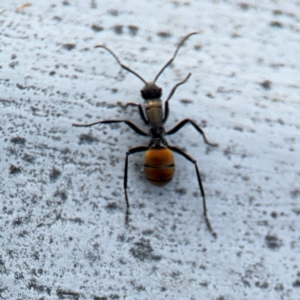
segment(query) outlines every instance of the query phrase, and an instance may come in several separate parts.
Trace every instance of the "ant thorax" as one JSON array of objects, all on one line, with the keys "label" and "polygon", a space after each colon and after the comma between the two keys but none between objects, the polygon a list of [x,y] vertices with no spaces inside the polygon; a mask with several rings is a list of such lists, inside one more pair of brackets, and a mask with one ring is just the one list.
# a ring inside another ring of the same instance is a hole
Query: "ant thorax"
[{"label": "ant thorax", "polygon": [[163,117],[162,100],[160,99],[152,99],[148,100],[145,100],[144,104],[145,106],[145,111],[149,121],[149,127],[157,134],[155,135],[159,135],[161,131],[161,128],[163,128]]}]

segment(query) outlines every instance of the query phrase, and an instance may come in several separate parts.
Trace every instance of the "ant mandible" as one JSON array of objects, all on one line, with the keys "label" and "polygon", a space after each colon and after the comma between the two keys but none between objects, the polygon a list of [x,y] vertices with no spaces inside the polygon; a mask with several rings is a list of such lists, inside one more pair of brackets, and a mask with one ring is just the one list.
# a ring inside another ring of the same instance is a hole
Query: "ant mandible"
[{"label": "ant mandible", "polygon": [[184,157],[189,161],[194,164],[199,186],[203,201],[203,213],[208,229],[215,238],[216,234],[213,230],[207,215],[207,210],[204,190],[199,170],[195,159],[180,149],[176,147],[168,145],[165,136],[174,134],[184,126],[189,123],[202,135],[205,143],[211,146],[218,146],[218,143],[212,143],[208,141],[203,130],[192,120],[188,118],[183,120],[170,130],[166,131],[164,126],[169,114],[169,101],[175,92],[177,87],[185,83],[191,75],[190,72],[185,79],[175,85],[171,90],[164,104],[164,114],[163,111],[163,103],[161,99],[162,89],[155,83],[164,70],[173,62],[179,50],[187,39],[191,36],[197,34],[197,32],[192,32],[185,36],[178,45],[173,56],[162,68],[158,73],[152,82],[148,82],[130,68],[122,64],[114,52],[104,45],[96,45],[95,48],[102,48],[109,52],[116,60],[119,65],[124,69],[138,77],[145,85],[141,90],[141,95],[144,100],[144,110],[141,104],[132,102],[127,103],[122,107],[133,106],[138,107],[139,113],[143,121],[149,128],[148,132],[143,131],[129,120],[104,120],[86,124],[72,124],[76,127],[88,127],[100,124],[104,124],[125,123],[138,134],[146,137],[150,137],[150,143],[146,146],[136,147],[128,150],[126,154],[124,176],[124,184],[125,198],[127,206],[127,213],[129,208],[129,203],[127,193],[127,185],[128,159],[129,155],[140,152],[145,152],[144,161],[144,172],[148,180],[153,184],[159,186],[163,186],[172,180],[175,170],[173,151]]}]

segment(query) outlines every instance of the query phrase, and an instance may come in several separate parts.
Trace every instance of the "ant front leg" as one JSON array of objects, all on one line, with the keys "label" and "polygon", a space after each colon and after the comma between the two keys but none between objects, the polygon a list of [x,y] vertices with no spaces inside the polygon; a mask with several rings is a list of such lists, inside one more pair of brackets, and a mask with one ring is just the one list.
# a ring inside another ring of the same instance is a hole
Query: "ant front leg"
[{"label": "ant front leg", "polygon": [[178,86],[182,85],[183,84],[188,80],[191,75],[191,73],[189,73],[186,78],[182,81],[178,83],[173,87],[168,96],[166,101],[165,102],[165,114],[163,119],[163,123],[165,123],[168,117],[169,113],[169,105],[168,103],[171,98],[175,92]]},{"label": "ant front leg", "polygon": [[203,130],[192,120],[190,119],[185,119],[182,121],[172,129],[167,132],[166,131],[166,135],[170,135],[175,133],[188,123],[190,123],[203,137],[205,143],[211,146],[216,147],[218,146],[218,143],[213,143],[208,141]]},{"label": "ant front leg", "polygon": [[87,124],[79,124],[73,123],[72,126],[77,127],[90,127],[99,124],[109,124],[120,123],[124,123],[130,127],[132,129],[138,134],[144,136],[149,136],[148,133],[147,133],[140,129],[134,124],[131,122],[127,120],[101,120],[103,121],[99,121]]},{"label": "ant front leg", "polygon": [[147,126],[149,124],[149,120],[147,119],[145,115],[142,107],[141,104],[133,102],[128,102],[130,103],[122,104],[119,100],[119,102],[116,103],[121,106],[123,108],[125,108],[129,106],[135,106],[135,107],[137,106],[139,110],[139,113],[142,119]]},{"label": "ant front leg", "polygon": [[209,220],[207,214],[207,209],[206,205],[205,194],[201,178],[199,170],[197,164],[196,160],[180,149],[176,147],[169,146],[169,149],[181,155],[194,164],[197,176],[198,182],[202,197],[203,201],[203,214],[208,228],[212,235],[213,235],[216,239],[217,235],[212,228]]}]

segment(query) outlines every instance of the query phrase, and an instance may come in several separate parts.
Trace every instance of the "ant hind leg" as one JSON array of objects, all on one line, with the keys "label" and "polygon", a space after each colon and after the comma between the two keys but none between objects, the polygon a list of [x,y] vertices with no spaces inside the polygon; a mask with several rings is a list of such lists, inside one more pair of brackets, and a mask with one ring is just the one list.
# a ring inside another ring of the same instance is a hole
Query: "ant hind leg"
[{"label": "ant hind leg", "polygon": [[217,236],[217,235],[212,228],[209,219],[207,215],[207,210],[205,196],[204,190],[200,174],[197,164],[196,160],[180,149],[176,147],[169,146],[170,149],[175,152],[181,155],[194,164],[197,176],[198,182],[202,197],[203,201],[203,213],[207,226],[209,230],[215,239]]}]

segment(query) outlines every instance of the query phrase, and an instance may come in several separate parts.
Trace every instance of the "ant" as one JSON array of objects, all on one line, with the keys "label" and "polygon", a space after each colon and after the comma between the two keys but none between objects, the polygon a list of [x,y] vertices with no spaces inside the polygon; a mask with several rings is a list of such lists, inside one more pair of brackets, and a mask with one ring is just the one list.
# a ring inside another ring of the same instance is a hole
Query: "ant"
[{"label": "ant", "polygon": [[175,85],[171,90],[164,104],[164,113],[163,110],[163,103],[161,99],[162,89],[155,83],[164,70],[173,62],[179,50],[187,39],[191,36],[197,34],[197,32],[192,32],[185,36],[178,45],[173,56],[162,68],[158,73],[152,82],[148,82],[130,68],[122,64],[114,52],[104,45],[96,45],[95,48],[103,48],[111,54],[122,68],[133,74],[146,84],[141,90],[141,95],[144,100],[144,109],[140,103],[129,102],[122,107],[132,106],[137,107],[140,115],[145,124],[150,128],[147,133],[128,120],[104,120],[86,124],[72,124],[76,127],[88,127],[100,124],[104,124],[125,123],[138,134],[150,138],[150,143],[146,146],[140,146],[128,150],[126,154],[124,176],[124,186],[125,198],[127,206],[127,213],[129,208],[129,203],[127,193],[127,187],[128,159],[129,155],[140,152],[145,152],[144,161],[144,172],[148,180],[153,184],[159,186],[163,186],[172,180],[175,170],[174,157],[173,152],[178,153],[189,161],[194,164],[199,186],[203,201],[203,213],[208,229],[215,238],[216,234],[213,230],[207,215],[206,203],[204,190],[199,170],[195,159],[177,147],[171,146],[167,143],[165,136],[174,134],[184,126],[189,123],[201,134],[206,144],[215,147],[219,145],[216,143],[212,143],[208,141],[203,130],[192,120],[188,118],[183,120],[170,130],[166,131],[164,125],[169,115],[169,102],[178,87],[186,82],[192,74],[190,72],[185,79]]}]

